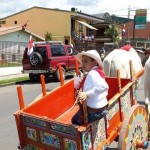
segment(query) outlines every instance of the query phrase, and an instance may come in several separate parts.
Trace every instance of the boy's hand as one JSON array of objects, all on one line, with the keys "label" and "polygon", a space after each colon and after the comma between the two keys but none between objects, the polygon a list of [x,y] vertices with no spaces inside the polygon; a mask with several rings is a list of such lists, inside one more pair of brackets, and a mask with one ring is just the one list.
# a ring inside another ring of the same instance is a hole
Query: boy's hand
[{"label": "boy's hand", "polygon": [[83,100],[82,101],[86,100],[87,96],[88,95],[84,92],[79,92],[78,95],[79,100]]}]

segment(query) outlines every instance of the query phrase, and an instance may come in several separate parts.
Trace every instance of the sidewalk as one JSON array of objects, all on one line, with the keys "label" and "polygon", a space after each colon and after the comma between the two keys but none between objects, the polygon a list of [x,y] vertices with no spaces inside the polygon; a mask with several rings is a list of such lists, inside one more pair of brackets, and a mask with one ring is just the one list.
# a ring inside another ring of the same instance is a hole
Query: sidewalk
[{"label": "sidewalk", "polygon": [[3,76],[12,75],[15,74],[13,75],[17,74],[21,74],[21,70],[23,69],[22,66],[17,66],[15,67],[4,67],[0,68],[0,77]]},{"label": "sidewalk", "polygon": [[23,77],[28,77],[28,74],[23,74],[21,73],[22,67],[22,66],[18,67],[8,67],[0,68],[0,81],[5,80],[16,78]]}]

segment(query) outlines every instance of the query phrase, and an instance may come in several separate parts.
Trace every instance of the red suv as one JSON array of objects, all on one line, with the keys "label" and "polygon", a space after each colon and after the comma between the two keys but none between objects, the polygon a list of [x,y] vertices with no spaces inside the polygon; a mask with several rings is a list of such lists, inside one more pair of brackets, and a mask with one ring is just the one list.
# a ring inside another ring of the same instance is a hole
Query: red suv
[{"label": "red suv", "polygon": [[56,80],[60,80],[58,66],[61,65],[63,70],[63,78],[65,79],[67,73],[69,73],[75,71],[75,59],[74,55],[76,54],[73,49],[71,45],[65,45],[60,42],[48,42],[44,41],[46,42],[38,42],[34,43],[34,52],[29,57],[27,54],[28,48],[25,49],[22,61],[23,68],[22,73],[29,73],[29,76],[30,80],[34,80],[36,78],[34,77],[39,77],[40,74],[44,74],[45,76],[46,77],[50,77],[48,76],[52,75],[58,79]]}]

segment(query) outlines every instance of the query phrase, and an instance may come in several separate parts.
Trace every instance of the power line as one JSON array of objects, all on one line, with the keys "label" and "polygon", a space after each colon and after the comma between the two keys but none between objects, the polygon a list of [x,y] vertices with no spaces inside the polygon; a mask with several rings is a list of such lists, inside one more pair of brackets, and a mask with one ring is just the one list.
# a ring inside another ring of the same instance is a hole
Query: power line
[{"label": "power line", "polygon": [[[122,8],[124,9],[120,9],[109,11],[110,13],[115,12],[122,11],[126,10],[124,11],[128,12],[128,8]],[[132,6],[130,7],[131,11],[133,9],[137,10],[135,9],[142,9],[144,8],[139,8]],[[150,10],[150,9],[146,9],[145,7],[146,10]],[[106,11],[107,10],[103,11],[106,12]],[[146,13],[149,14],[150,14],[150,13]]]},{"label": "power line", "polygon": [[128,10],[128,8],[123,8],[125,9],[120,9],[111,11],[109,12],[114,12],[119,11]]}]

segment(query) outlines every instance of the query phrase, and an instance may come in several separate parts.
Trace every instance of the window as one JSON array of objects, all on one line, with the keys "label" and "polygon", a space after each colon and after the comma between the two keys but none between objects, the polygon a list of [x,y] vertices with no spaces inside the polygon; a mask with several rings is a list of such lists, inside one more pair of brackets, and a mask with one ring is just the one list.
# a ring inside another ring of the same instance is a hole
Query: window
[{"label": "window", "polygon": [[68,45],[68,43],[69,43],[67,39],[65,39],[65,44]]},{"label": "window", "polygon": [[17,21],[14,21],[14,24],[17,24]]},{"label": "window", "polygon": [[25,48],[24,55],[23,53],[23,58],[26,59],[28,58],[27,51],[28,53],[28,48]]},{"label": "window", "polygon": [[68,54],[71,55],[73,55],[73,48],[70,47],[66,50],[68,50]]},{"label": "window", "polygon": [[41,54],[42,58],[46,58],[47,54],[46,56],[46,47],[34,47],[34,52],[39,52],[37,53]]},{"label": "window", "polygon": [[51,49],[52,56],[65,56],[66,54],[65,50],[63,46],[64,45],[53,45],[52,44]]},{"label": "window", "polygon": [[83,24],[79,23],[79,31],[82,32],[83,32]]}]

